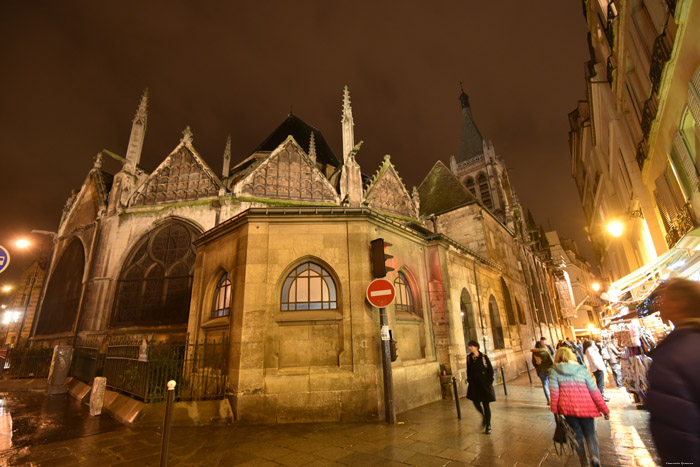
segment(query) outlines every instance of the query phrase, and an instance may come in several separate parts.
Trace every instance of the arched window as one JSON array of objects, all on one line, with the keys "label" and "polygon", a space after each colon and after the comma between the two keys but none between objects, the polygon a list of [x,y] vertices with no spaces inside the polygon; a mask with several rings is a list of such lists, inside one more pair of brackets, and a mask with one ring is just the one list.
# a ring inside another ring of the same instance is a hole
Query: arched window
[{"label": "arched window", "polygon": [[484,173],[480,173],[477,180],[478,181],[478,185],[480,196],[482,202],[487,208],[492,209],[493,207],[488,181]]},{"label": "arched window", "polygon": [[281,297],[281,311],[318,310],[334,310],[338,308],[337,303],[336,286],[329,272],[319,265],[312,262],[306,262],[293,270],[287,277],[283,283]]},{"label": "arched window", "polygon": [[506,310],[506,314],[509,325],[515,325],[517,324],[512,303],[510,293],[505,281],[501,276],[500,282],[501,281],[502,292],[504,297],[504,302]]},{"label": "arched window", "polygon": [[231,293],[231,282],[228,274],[224,273],[217,284],[213,304],[211,317],[214,318],[226,316],[230,315]]},{"label": "arched window", "polygon": [[396,299],[395,310],[401,311],[414,312],[415,310],[413,302],[412,290],[406,277],[402,272],[399,272],[397,277],[394,282],[394,286],[396,291]]},{"label": "arched window", "polygon": [[192,226],[180,221],[170,221],[149,232],[137,242],[121,273],[117,286],[117,295],[112,322],[112,326],[141,325],[186,324],[189,316],[190,301],[195,255],[192,243],[199,235]]},{"label": "arched window", "polygon": [[56,267],[51,275],[36,330],[36,334],[50,334],[71,331],[77,314],[82,290],[82,281],[85,264],[85,256],[82,243],[77,239],[73,239],[60,257]]},{"label": "arched window", "polygon": [[526,318],[520,302],[516,299],[515,301],[520,323],[520,324],[525,325],[527,324]]},{"label": "arched window", "polygon": [[472,177],[468,177],[465,181],[465,185],[466,187],[471,193],[473,195],[476,197],[476,193],[474,180]]},{"label": "arched window", "polygon": [[504,349],[505,347],[504,341],[503,328],[501,323],[500,314],[497,303],[492,294],[489,300],[489,311],[493,336],[494,345],[494,349]]},{"label": "arched window", "polygon": [[472,302],[470,295],[466,289],[463,289],[461,293],[460,302],[460,306],[465,344],[465,350],[467,346],[467,343],[471,340],[477,341],[477,327]]}]

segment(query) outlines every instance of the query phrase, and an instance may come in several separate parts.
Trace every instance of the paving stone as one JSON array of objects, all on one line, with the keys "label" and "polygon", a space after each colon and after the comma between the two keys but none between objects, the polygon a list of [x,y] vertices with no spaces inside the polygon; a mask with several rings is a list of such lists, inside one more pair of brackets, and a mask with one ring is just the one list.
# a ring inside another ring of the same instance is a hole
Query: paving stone
[{"label": "paving stone", "polygon": [[417,453],[403,462],[406,464],[423,467],[441,467],[449,464],[450,460],[426,454],[421,453]]}]

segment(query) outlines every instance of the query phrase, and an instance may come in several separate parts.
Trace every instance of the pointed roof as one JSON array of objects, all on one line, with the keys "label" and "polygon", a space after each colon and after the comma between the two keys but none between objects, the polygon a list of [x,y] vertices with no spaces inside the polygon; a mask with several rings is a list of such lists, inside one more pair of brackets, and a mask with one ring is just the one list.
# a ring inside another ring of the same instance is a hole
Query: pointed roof
[{"label": "pointed roof", "polygon": [[474,197],[444,163],[438,160],[418,188],[420,199],[420,215],[426,215],[439,213],[453,209],[475,201]]},{"label": "pointed roof", "polygon": [[391,162],[390,155],[385,155],[382,163],[375,175],[364,189],[364,195],[365,203],[371,207],[385,212],[398,214],[408,218],[416,218],[416,209],[411,196],[405,186],[395,167]]},{"label": "pointed roof", "polygon": [[272,152],[286,140],[288,136],[292,136],[300,145],[306,146],[310,141],[312,131],[315,135],[315,141],[317,161],[337,167],[341,165],[326,141],[321,132],[298,117],[290,113],[284,121],[252,152]]},{"label": "pointed roof", "polygon": [[462,110],[463,120],[458,154],[456,158],[457,162],[462,162],[473,158],[483,153],[483,138],[473,119],[468,95],[462,90],[459,98]]}]

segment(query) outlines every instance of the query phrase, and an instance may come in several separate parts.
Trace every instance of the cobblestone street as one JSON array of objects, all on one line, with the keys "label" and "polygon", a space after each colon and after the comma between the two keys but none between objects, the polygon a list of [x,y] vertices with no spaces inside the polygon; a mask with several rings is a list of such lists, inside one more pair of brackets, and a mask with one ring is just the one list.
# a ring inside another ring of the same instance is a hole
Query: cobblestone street
[{"label": "cobblestone street", "polygon": [[[498,401],[493,404],[493,434],[482,434],[480,417],[469,400],[460,399],[464,419],[457,420],[454,400],[439,401],[398,415],[399,424],[392,426],[382,423],[315,423],[311,424],[172,427],[169,466],[213,466],[218,465],[283,466],[368,466],[372,465],[461,466],[579,466],[576,454],[563,457],[556,455],[551,440],[554,424],[538,380],[531,388],[526,375],[508,384],[508,396],[504,398],[502,385],[496,387]],[[12,465],[44,465],[127,466],[159,465],[160,427],[137,426],[78,438],[9,449],[0,453],[0,461]],[[637,409],[623,390],[609,389],[611,418],[609,422],[599,418],[596,422],[603,466],[656,466],[647,423],[648,413]]]}]

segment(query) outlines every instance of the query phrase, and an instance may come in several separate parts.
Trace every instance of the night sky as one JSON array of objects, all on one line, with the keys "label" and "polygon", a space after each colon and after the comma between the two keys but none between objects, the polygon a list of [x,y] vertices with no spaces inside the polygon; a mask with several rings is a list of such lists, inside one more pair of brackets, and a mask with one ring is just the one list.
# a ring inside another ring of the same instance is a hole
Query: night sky
[{"label": "night sky", "polygon": [[[188,2],[124,1],[112,2],[1,2],[0,7],[0,114],[1,206],[0,243],[13,252],[13,264],[0,277],[0,283],[15,280],[32,255],[12,248],[13,239],[34,229],[57,231],[63,205],[73,189],[80,187],[101,148],[125,155],[132,119],[145,87],[150,93],[148,125],[141,165],[152,171],[179,142],[183,128],[192,126],[195,147],[215,172],[220,173],[226,136],[232,136],[232,166],[245,157],[292,112],[321,131],[338,157],[342,159],[340,118],[343,85],[350,86],[356,141],[365,141],[357,158],[363,172],[372,176],[385,154],[389,154],[408,188],[419,184],[438,159],[448,164],[450,155],[457,154],[460,132],[459,82],[463,81],[478,128],[504,157],[521,202],[532,211],[537,222],[577,241],[586,256],[592,259],[584,230],[584,218],[571,174],[567,115],[585,95],[583,69],[587,56],[585,21],[579,1],[525,2],[521,0],[413,2],[330,2],[314,1]],[[105,169],[116,172],[116,165],[105,164]]]}]

